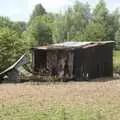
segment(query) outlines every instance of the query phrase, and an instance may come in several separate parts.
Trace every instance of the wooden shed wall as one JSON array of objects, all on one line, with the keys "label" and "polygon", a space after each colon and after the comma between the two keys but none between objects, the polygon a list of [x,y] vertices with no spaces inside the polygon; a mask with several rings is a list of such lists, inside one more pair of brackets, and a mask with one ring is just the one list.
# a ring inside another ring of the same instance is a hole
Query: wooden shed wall
[{"label": "wooden shed wall", "polygon": [[34,60],[34,71],[36,74],[43,75],[47,75],[54,76],[72,78],[73,76],[73,57],[74,59],[73,55],[74,56],[73,52],[62,50],[58,50],[56,51],[52,50],[48,51],[44,51],[38,50],[39,51],[34,51],[34,55],[33,53],[34,57],[32,58],[36,58]]},{"label": "wooden shed wall", "polygon": [[47,54],[47,68],[49,72],[50,75],[53,76],[64,77],[69,78],[67,77],[72,78],[73,74],[73,53],[69,51],[61,50],[57,50],[59,51],[48,51]]},{"label": "wooden shed wall", "polygon": [[113,75],[113,57],[112,59],[113,55],[112,51],[113,47],[112,44],[108,44],[106,45],[102,45],[94,47],[83,49],[79,49],[75,50],[74,65],[74,76],[76,80],[91,79],[91,78],[104,77],[109,77]]}]

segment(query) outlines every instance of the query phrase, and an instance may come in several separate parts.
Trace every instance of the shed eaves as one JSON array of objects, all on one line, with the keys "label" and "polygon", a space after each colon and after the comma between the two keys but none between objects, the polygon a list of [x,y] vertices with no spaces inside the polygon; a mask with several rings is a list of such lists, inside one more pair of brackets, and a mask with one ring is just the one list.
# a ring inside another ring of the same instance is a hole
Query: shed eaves
[{"label": "shed eaves", "polygon": [[70,41],[68,42],[58,43],[46,46],[38,46],[31,49],[43,50],[47,50],[58,49],[68,49],[81,48],[85,48],[94,47],[98,45],[110,43],[113,43],[115,41],[110,41],[96,42],[78,42]]}]

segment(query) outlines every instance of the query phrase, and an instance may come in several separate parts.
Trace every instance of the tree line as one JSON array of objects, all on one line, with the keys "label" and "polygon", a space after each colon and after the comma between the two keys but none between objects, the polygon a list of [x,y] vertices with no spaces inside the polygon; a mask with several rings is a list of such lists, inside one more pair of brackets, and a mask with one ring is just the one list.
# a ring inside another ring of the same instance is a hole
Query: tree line
[{"label": "tree line", "polygon": [[64,12],[65,13],[50,13],[46,11],[44,7],[40,4],[37,4],[34,9],[32,13],[28,22],[21,22],[23,21],[16,22],[12,21],[7,17],[0,16],[0,20],[0,71],[2,71],[3,70],[14,63],[24,52],[29,51],[30,48],[34,46],[43,45],[47,45],[53,43],[57,43],[67,41],[111,41],[109,40],[115,41],[116,45],[116,49],[119,49],[120,33],[120,16],[119,9],[117,8],[113,11],[112,12],[108,9],[104,0],[99,0],[99,1],[94,9],[91,9],[89,3],[83,3],[79,1],[74,2],[72,6],[67,8]]}]

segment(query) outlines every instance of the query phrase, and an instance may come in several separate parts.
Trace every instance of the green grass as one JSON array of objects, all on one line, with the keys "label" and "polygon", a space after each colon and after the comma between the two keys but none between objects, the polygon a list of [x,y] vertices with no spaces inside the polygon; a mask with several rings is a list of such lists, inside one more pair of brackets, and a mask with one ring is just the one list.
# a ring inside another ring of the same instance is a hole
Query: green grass
[{"label": "green grass", "polygon": [[57,105],[48,109],[41,111],[37,109],[35,109],[35,107],[23,104],[17,105],[9,105],[5,104],[7,105],[0,105],[0,120],[118,120],[120,116],[120,107],[118,104],[115,108],[115,105],[112,109],[111,106],[108,106],[103,108],[99,106],[89,106],[82,108],[84,107],[76,108],[67,108],[61,105]]},{"label": "green grass", "polygon": [[114,51],[113,62],[114,72],[120,73],[120,51]]},{"label": "green grass", "polygon": [[88,108],[84,109],[78,108],[66,108],[63,106],[55,106],[49,109],[48,109],[45,111],[44,112],[36,110],[32,106],[22,105],[0,105],[0,120],[106,120],[106,118],[105,114],[102,113],[102,111],[98,111],[95,109]]}]

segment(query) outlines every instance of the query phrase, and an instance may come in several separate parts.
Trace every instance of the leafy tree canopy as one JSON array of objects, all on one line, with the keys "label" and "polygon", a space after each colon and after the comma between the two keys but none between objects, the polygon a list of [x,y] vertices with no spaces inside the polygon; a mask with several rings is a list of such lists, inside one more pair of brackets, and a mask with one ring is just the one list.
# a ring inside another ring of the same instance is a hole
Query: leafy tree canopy
[{"label": "leafy tree canopy", "polygon": [[[42,16],[38,16],[34,18],[29,26],[27,30],[27,34],[28,32],[29,34],[32,38],[33,41],[34,39],[34,43],[37,45],[44,45],[52,43],[52,32],[48,25],[44,24],[44,22],[42,18],[40,17]],[[29,39],[31,39],[30,37]]]},{"label": "leafy tree canopy", "polygon": [[45,8],[41,5],[43,4],[37,4],[35,7],[31,16],[31,20],[37,16],[40,16],[48,13],[46,11]]},{"label": "leafy tree canopy", "polygon": [[23,45],[24,47],[24,42],[20,39],[19,38],[17,33],[9,28],[1,28],[0,31],[0,49],[1,47],[0,52],[0,71],[4,70],[5,69],[14,63],[16,60],[17,59],[19,58],[21,54],[25,52],[24,48]]}]

